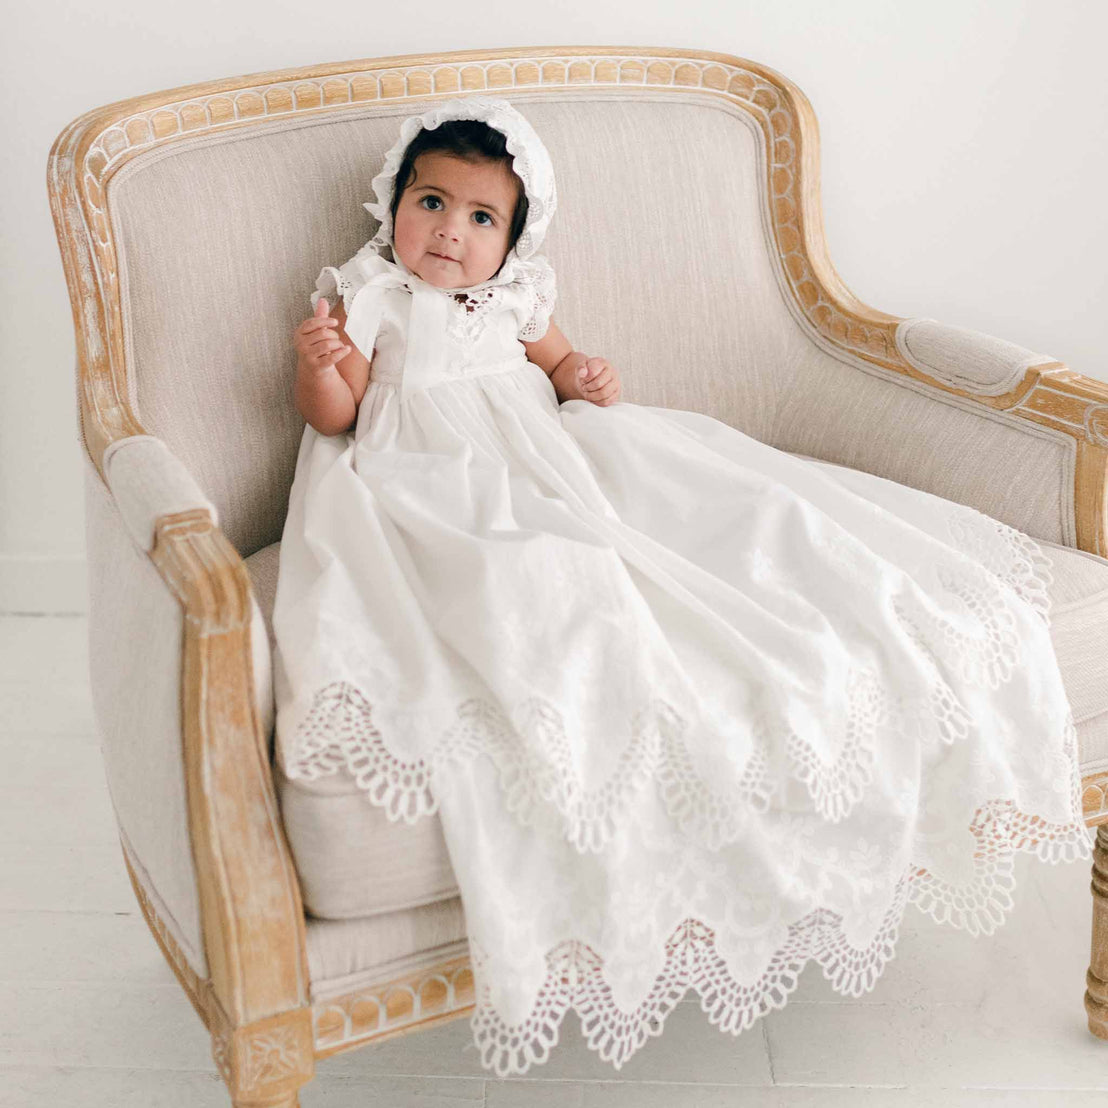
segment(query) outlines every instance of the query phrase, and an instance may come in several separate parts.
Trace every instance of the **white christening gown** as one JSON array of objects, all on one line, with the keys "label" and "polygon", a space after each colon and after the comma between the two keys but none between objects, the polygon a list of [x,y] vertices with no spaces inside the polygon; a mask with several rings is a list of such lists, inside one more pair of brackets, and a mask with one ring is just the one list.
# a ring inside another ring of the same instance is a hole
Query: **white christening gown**
[{"label": "white christening gown", "polygon": [[[706,415],[629,403],[558,402],[551,382],[518,341],[543,335],[553,302],[553,275],[539,258],[522,279],[461,298],[412,278],[383,294],[371,379],[352,432],[329,437],[305,427],[283,536],[275,611],[278,758],[289,778],[349,772],[390,818],[414,821],[438,811],[464,909],[478,997],[471,1024],[486,1069],[517,1074],[547,1059],[565,1012],[577,1011],[589,1046],[619,1069],[691,987],[714,1025],[736,1034],[786,1000],[807,960],[816,960],[838,991],[855,996],[872,988],[892,954],[906,903],[969,932],[990,934],[1010,909],[1015,850],[1053,862],[1091,855],[1081,812],[1075,730],[1048,631],[1049,558],[1033,540],[973,509],[860,472],[794,458]],[[379,271],[364,252],[360,264],[331,271],[348,305],[348,332],[357,343],[356,287]]]}]

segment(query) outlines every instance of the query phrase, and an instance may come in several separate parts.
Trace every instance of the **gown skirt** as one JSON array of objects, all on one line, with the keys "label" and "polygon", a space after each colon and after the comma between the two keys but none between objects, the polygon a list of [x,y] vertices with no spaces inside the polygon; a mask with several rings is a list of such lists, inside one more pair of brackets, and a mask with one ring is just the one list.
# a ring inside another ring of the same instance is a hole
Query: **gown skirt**
[{"label": "gown skirt", "polygon": [[705,414],[629,403],[558,402],[546,373],[525,361],[509,370],[442,382],[404,398],[395,382],[371,379],[353,433],[327,437],[306,426],[284,530],[275,611],[278,758],[290,779],[349,773],[390,819],[412,822],[438,812],[464,909],[477,997],[471,1025],[484,1066],[504,1076],[547,1060],[566,1011],[577,1011],[588,1046],[620,1069],[691,988],[713,1024],[736,1035],[786,1000],[811,959],[844,996],[871,990],[891,957],[906,904],[973,934],[990,934],[1011,909],[1016,851],[1055,863],[1092,854],[1081,811],[1075,727],[1049,634],[1050,557],[1029,537],[971,508],[859,471],[793,457]]}]

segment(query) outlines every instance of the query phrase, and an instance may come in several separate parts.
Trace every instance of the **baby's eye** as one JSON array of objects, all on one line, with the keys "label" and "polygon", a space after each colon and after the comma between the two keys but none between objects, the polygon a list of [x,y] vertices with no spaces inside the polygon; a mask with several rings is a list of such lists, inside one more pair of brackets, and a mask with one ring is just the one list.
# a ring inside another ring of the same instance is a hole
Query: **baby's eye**
[{"label": "baby's eye", "polygon": [[481,223],[482,226],[491,226],[494,224],[494,220],[489,213],[483,210],[479,210],[474,213],[475,218],[481,216],[485,217],[490,221],[487,223]]},{"label": "baby's eye", "polygon": [[[421,205],[425,201],[429,200],[434,201],[441,203],[441,199],[437,196],[429,194],[421,198],[420,201]],[[429,209],[432,210],[438,210],[436,209]]]}]

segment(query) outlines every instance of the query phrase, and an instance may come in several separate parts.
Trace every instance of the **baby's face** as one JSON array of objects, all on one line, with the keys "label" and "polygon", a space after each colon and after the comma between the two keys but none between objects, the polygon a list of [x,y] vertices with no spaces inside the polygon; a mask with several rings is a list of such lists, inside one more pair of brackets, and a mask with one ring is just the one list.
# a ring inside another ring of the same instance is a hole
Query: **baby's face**
[{"label": "baby's face", "polygon": [[518,180],[505,162],[469,161],[440,152],[429,152],[416,157],[413,177],[403,192],[396,213],[393,241],[396,255],[414,273],[429,284],[442,288],[464,288],[482,283],[497,273],[507,252],[510,225],[517,197]]}]

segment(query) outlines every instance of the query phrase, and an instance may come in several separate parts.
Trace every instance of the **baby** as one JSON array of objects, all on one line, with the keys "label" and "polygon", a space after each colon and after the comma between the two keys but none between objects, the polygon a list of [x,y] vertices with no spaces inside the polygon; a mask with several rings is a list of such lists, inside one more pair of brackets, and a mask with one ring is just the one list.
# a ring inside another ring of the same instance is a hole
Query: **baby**
[{"label": "baby", "polygon": [[[416,155],[404,179],[398,179],[393,205],[394,250],[405,265],[423,281],[441,289],[470,288],[496,275],[523,228],[528,205],[522,182],[512,169],[512,155],[497,159],[479,156],[464,157],[432,148]],[[294,331],[294,345],[298,355],[295,395],[296,406],[308,423],[323,435],[339,434],[351,429],[369,382],[371,360],[351,342],[344,328],[346,316],[340,299],[331,315],[327,300],[319,298],[315,312]],[[620,398],[620,382],[617,370],[605,359],[576,351],[551,318],[546,334],[534,342],[521,341],[529,361],[541,367],[551,379],[559,403],[576,398],[607,406]]]}]

